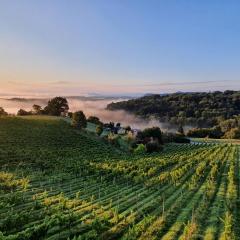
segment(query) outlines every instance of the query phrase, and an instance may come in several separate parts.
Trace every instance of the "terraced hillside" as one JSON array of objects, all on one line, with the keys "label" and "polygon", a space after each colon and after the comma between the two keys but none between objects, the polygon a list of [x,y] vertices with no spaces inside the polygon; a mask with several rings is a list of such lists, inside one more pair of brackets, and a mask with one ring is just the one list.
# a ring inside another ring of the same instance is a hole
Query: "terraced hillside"
[{"label": "terraced hillside", "polygon": [[239,161],[239,146],[227,144],[198,144],[166,145],[163,152],[150,155],[129,155],[122,153],[108,145],[89,133],[75,131],[64,121],[45,118],[34,119],[14,118],[0,118],[0,239],[79,239],[83,240],[92,239],[165,239],[179,239],[183,240],[192,239],[240,239],[240,230],[237,222],[240,218],[239,193],[240,182]]}]

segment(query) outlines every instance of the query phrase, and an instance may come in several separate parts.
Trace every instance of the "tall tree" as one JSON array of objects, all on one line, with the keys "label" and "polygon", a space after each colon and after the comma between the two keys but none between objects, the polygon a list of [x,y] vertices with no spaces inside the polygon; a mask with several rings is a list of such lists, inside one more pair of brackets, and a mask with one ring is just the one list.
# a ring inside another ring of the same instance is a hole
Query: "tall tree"
[{"label": "tall tree", "polygon": [[60,116],[62,114],[66,114],[69,109],[68,103],[66,98],[60,97],[56,97],[48,101],[48,105],[44,108],[44,112],[49,115],[58,116]]},{"label": "tall tree", "polygon": [[0,116],[5,116],[9,114],[6,112],[5,111],[1,106],[0,108]]},{"label": "tall tree", "polygon": [[34,114],[41,114],[42,110],[42,107],[39,105],[35,104],[32,106]]},{"label": "tall tree", "polygon": [[85,114],[81,111],[76,111],[78,112],[74,112],[72,118],[72,126],[78,129],[86,128],[87,124],[87,122]]}]

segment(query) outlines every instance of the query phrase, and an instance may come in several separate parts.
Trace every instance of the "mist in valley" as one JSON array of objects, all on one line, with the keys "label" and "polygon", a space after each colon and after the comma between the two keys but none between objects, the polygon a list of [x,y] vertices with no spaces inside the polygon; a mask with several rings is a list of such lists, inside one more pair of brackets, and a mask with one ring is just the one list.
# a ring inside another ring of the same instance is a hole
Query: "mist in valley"
[{"label": "mist in valley", "polygon": [[[111,121],[116,123],[119,122],[124,126],[130,125],[132,128],[139,129],[143,129],[147,127],[151,127],[156,126],[160,127],[162,130],[166,130],[175,132],[176,130],[175,128],[171,127],[167,124],[161,123],[156,119],[146,120],[129,113],[123,110],[113,111],[105,110],[108,103],[126,100],[125,98],[100,98],[98,99],[90,97],[83,97],[85,98],[77,97],[67,97],[68,102],[69,106],[69,111],[75,111],[82,110],[87,117],[92,116],[97,116],[101,121],[106,123]],[[17,114],[18,109],[23,109],[28,111],[32,110],[33,104],[37,104],[43,107],[46,106],[49,99],[45,98],[34,99],[22,98],[13,98],[11,99],[0,99],[0,106],[4,108],[7,113],[13,114]]]}]

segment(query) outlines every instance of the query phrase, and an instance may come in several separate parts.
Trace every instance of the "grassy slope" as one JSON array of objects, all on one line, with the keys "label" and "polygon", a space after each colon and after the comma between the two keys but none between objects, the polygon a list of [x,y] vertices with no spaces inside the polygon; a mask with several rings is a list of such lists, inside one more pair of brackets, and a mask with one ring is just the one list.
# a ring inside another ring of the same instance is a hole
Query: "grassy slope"
[{"label": "grassy slope", "polygon": [[70,125],[59,118],[42,116],[44,117],[31,117],[17,118],[12,117],[0,118],[0,163],[2,167],[9,167],[21,164],[22,166],[33,167],[37,168],[41,166],[47,170],[51,167],[56,168],[62,166],[64,167],[74,165],[75,162],[82,163],[90,161],[102,161],[110,158],[112,159],[120,157],[117,150],[88,134],[83,132],[76,131],[70,127]]}]

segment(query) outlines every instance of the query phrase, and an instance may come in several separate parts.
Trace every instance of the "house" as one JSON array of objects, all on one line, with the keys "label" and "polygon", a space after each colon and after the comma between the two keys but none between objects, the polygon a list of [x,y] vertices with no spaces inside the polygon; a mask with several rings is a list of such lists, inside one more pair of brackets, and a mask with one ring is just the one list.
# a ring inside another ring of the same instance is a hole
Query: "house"
[{"label": "house", "polygon": [[126,132],[125,128],[120,127],[118,130],[118,134],[122,135],[126,134]]},{"label": "house", "polygon": [[137,132],[141,132],[141,129],[133,129],[131,130],[134,136],[135,136],[139,133]]}]

